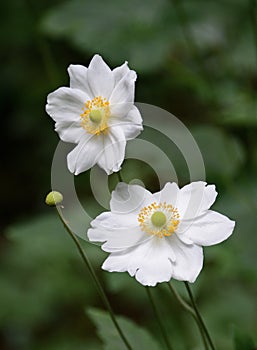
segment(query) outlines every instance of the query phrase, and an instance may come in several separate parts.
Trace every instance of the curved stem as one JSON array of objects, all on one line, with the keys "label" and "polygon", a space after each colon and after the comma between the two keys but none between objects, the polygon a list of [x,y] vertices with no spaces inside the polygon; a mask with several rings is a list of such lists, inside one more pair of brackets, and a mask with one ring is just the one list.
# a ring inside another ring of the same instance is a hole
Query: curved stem
[{"label": "curved stem", "polygon": [[132,350],[132,348],[129,343],[119,325],[115,317],[114,313],[107,297],[102,286],[99,281],[91,264],[79,241],[65,220],[61,213],[61,209],[56,207],[58,215],[66,230],[74,242],[77,248],[82,259],[87,267],[96,286],[99,294],[109,313],[114,325],[116,328],[127,349]]},{"label": "curved stem", "polygon": [[188,282],[184,282],[185,285],[191,302],[196,314],[200,324],[201,324],[202,327],[207,338],[209,343],[212,350],[215,350],[215,347],[213,342],[211,338],[207,328],[200,313],[198,309],[192,292]]},{"label": "curved stem", "polygon": [[164,328],[156,306],[154,302],[153,298],[150,291],[150,287],[146,287],[146,291],[150,302],[154,312],[155,316],[160,328],[160,330],[162,334],[164,341],[166,345],[167,349],[172,350],[172,348],[167,335],[165,328]]},{"label": "curved stem", "polygon": [[170,290],[176,298],[182,307],[192,315],[196,322],[198,326],[199,330],[201,334],[202,339],[204,346],[205,349],[207,350],[209,349],[208,344],[205,337],[204,331],[201,325],[193,308],[188,305],[183,299],[172,285],[171,283],[168,283],[168,286]]}]

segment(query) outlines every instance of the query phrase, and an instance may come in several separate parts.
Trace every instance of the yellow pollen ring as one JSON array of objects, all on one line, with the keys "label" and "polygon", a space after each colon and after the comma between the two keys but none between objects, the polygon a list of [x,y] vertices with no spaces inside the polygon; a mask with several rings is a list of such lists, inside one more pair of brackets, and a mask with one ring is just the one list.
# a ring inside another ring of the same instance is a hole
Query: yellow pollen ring
[{"label": "yellow pollen ring", "polygon": [[111,113],[110,110],[110,103],[106,99],[101,97],[102,96],[98,96],[93,99],[86,101],[85,106],[81,115],[80,113],[81,121],[81,125],[88,133],[96,135],[107,132],[108,128],[108,121]]},{"label": "yellow pollen ring", "polygon": [[180,218],[177,208],[173,207],[172,205],[165,202],[159,203],[154,202],[149,205],[141,209],[138,215],[138,220],[141,230],[149,234],[157,236],[160,238],[171,236],[176,230],[180,222],[179,218]]}]

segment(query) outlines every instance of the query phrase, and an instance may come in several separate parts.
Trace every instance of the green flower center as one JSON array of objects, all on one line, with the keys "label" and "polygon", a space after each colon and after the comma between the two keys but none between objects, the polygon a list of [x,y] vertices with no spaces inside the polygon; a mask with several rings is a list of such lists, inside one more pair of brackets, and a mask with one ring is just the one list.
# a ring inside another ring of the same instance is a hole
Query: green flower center
[{"label": "green flower center", "polygon": [[102,120],[102,111],[99,109],[94,109],[90,111],[89,117],[92,122],[96,124],[100,124]]},{"label": "green flower center", "polygon": [[166,218],[166,217],[164,213],[160,211],[157,211],[152,214],[151,219],[152,224],[156,227],[161,227],[165,224],[167,219]]}]

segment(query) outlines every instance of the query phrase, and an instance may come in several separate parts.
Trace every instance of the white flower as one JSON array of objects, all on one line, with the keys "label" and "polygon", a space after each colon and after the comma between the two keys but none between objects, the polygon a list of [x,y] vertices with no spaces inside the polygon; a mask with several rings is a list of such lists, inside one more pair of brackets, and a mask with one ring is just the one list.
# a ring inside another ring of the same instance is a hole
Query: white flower
[{"label": "white flower", "polygon": [[107,174],[119,171],[125,155],[125,148],[127,140],[135,138],[142,131],[142,119],[138,110],[134,105],[134,93],[136,77],[136,73],[129,69],[126,62],[121,66],[111,70],[99,55],[95,55],[92,59],[88,68],[81,65],[70,65],[68,71],[70,78],[70,87],[61,87],[48,95],[46,109],[47,113],[52,117],[55,122],[55,129],[63,141],[78,144],[68,155],[67,160],[69,170],[76,175],[87,170],[96,164],[105,170]]},{"label": "white flower", "polygon": [[209,185],[199,180],[179,189],[176,183],[167,183],[160,192],[153,194],[138,185],[127,185],[123,183],[119,183],[113,192],[110,204],[111,212],[104,212],[91,222],[92,227],[88,231],[88,240],[103,242],[102,249],[110,254],[102,266],[103,270],[122,272],[126,271],[143,285],[154,286],[158,283],[168,281],[172,278],[184,281],[194,282],[203,267],[203,251],[202,246],[214,245],[223,241],[232,234],[235,223],[222,214],[208,209],[214,203],[217,193],[214,185]]}]

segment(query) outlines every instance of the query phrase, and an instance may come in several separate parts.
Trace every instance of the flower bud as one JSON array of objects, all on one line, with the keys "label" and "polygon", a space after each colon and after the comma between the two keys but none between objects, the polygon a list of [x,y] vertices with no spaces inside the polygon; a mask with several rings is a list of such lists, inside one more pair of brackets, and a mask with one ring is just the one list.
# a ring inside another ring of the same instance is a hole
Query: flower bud
[{"label": "flower bud", "polygon": [[59,204],[63,201],[63,197],[61,193],[56,191],[52,191],[46,196],[45,203],[50,206],[55,206]]}]

